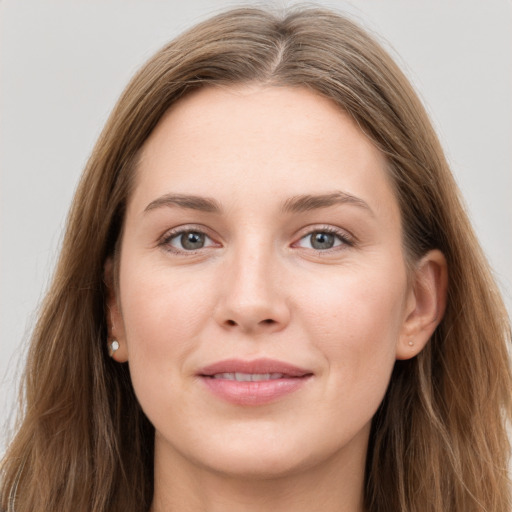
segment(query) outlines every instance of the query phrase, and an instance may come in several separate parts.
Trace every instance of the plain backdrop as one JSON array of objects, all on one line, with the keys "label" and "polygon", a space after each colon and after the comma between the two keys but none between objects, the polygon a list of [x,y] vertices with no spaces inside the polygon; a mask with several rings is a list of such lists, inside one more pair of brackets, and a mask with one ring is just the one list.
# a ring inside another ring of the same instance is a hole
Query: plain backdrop
[{"label": "plain backdrop", "polygon": [[[91,149],[119,94],[135,70],[159,47],[189,26],[229,6],[255,4],[251,1],[61,0],[4,0],[0,4],[0,379],[0,440],[0,454],[14,416],[13,410],[20,372],[37,309],[50,280],[72,194]],[[417,88],[436,126],[480,239],[492,265],[510,311],[512,304],[512,2],[508,0],[370,0],[354,2],[336,1],[318,2],[351,15],[369,29],[378,33]],[[73,338],[61,341],[63,350],[73,350]],[[286,1],[257,3],[257,5],[289,5]]]}]

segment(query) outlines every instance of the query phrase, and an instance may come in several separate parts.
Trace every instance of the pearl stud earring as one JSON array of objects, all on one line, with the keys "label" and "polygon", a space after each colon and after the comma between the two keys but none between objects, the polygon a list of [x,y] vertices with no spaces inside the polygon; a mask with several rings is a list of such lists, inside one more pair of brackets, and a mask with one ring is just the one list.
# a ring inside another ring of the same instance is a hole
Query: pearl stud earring
[{"label": "pearl stud earring", "polygon": [[113,357],[114,353],[119,349],[120,345],[118,341],[116,340],[112,340],[112,341],[108,343],[109,353],[110,357]]}]

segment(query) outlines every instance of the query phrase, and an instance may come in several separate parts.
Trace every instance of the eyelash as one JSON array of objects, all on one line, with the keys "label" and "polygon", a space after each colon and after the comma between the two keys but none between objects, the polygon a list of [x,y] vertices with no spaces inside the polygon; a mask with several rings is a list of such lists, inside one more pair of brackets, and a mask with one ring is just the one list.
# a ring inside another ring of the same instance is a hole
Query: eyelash
[{"label": "eyelash", "polygon": [[[184,255],[193,255],[203,250],[218,244],[209,236],[204,228],[200,226],[186,226],[173,229],[165,233],[158,245],[162,247],[167,251],[175,254]],[[296,247],[303,240],[316,234],[327,234],[335,236],[341,243],[330,248],[323,249],[307,248],[303,248],[314,251],[318,253],[328,253],[332,251],[341,250],[345,247],[353,247],[356,241],[344,231],[330,226],[320,226],[309,228],[297,241],[292,244],[292,247]],[[170,244],[173,240],[188,233],[195,233],[202,235],[213,243],[195,250],[191,249],[190,250],[177,248]]]},{"label": "eyelash", "polygon": [[192,255],[217,244],[214,242],[207,246],[195,250],[191,250],[176,248],[171,244],[172,240],[189,233],[196,233],[203,236],[211,241],[214,241],[207,233],[207,232],[202,226],[195,226],[191,226],[179,227],[165,233],[158,245],[162,247],[169,252],[180,255],[186,254],[187,255]]},{"label": "eyelash", "polygon": [[356,244],[354,238],[345,232],[337,228],[330,226],[317,226],[319,227],[308,228],[308,231],[302,236],[292,245],[297,245],[301,241],[310,237],[316,233],[321,234],[329,234],[334,236],[341,242],[339,245],[329,248],[325,249],[305,248],[319,253],[329,253],[332,251],[342,250],[347,247],[352,247]]}]

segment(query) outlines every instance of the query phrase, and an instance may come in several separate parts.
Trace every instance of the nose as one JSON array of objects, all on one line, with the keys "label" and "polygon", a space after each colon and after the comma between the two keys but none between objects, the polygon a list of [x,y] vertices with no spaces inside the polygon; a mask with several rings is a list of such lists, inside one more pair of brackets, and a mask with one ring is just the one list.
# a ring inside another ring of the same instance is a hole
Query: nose
[{"label": "nose", "polygon": [[215,319],[222,328],[247,333],[255,334],[276,332],[284,329],[289,322],[290,316],[289,304],[286,299],[286,292],[283,281],[283,276],[276,257],[273,257],[270,250],[253,248],[234,254],[228,265],[221,286],[222,293],[214,314]]}]

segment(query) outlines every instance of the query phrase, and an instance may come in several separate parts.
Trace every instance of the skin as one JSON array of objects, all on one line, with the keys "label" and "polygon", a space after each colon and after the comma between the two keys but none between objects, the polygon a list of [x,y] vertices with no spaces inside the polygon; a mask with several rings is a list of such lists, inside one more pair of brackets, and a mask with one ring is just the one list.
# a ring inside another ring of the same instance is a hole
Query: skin
[{"label": "skin", "polygon": [[[126,215],[121,248],[118,288],[110,287],[111,336],[121,343],[114,357],[120,362],[128,361],[137,398],[155,428],[155,493],[152,512],[175,511],[330,511],[361,512],[365,460],[371,419],[384,396],[395,360],[413,357],[424,347],[443,313],[447,269],[442,255],[434,250],[414,265],[415,271],[408,276],[403,252],[400,212],[385,170],[385,159],[345,113],[330,101],[304,89],[253,85],[227,88],[206,88],[185,97],[169,110],[145,144]],[[265,405],[246,406],[229,403],[210,393],[197,373],[201,367],[229,358],[249,360],[263,356],[306,368],[313,374],[301,388]],[[213,200],[220,211],[199,210],[197,202],[169,201],[168,194],[192,195]],[[188,231],[205,233],[205,246],[188,251],[182,244],[181,233]],[[306,210],[296,198],[307,195],[337,197],[342,193],[343,201],[326,201]],[[325,233],[333,248],[315,245],[310,233]],[[107,274],[112,274],[112,262],[107,263]]]}]

